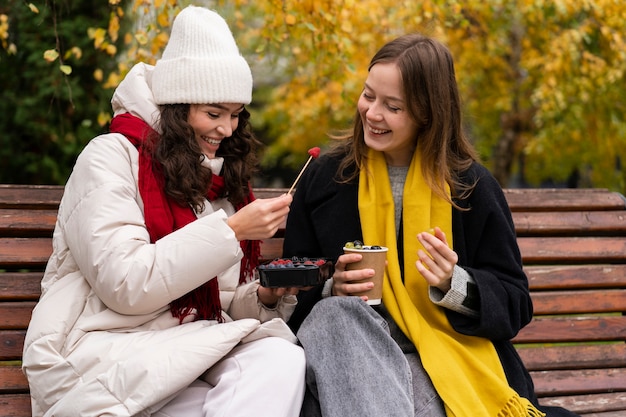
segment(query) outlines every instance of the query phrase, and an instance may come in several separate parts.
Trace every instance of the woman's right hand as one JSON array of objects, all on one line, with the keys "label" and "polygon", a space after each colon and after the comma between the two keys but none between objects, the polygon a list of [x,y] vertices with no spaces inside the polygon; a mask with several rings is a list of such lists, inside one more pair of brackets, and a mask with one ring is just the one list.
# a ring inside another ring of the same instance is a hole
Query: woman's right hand
[{"label": "woman's right hand", "polygon": [[278,197],[265,199],[257,199],[242,208],[228,218],[227,223],[235,233],[237,240],[258,240],[271,237],[276,233],[280,226],[284,224],[293,198],[290,194],[284,194]]},{"label": "woman's right hand", "polygon": [[[330,294],[337,296],[350,296],[356,293],[369,290],[374,286],[373,282],[355,283],[354,281],[362,280],[367,278],[371,278],[375,273],[374,269],[346,270],[346,265],[362,260],[362,255],[355,253],[340,255],[335,265],[335,270],[333,276],[333,286]],[[360,296],[365,301],[367,301],[367,296]]]}]

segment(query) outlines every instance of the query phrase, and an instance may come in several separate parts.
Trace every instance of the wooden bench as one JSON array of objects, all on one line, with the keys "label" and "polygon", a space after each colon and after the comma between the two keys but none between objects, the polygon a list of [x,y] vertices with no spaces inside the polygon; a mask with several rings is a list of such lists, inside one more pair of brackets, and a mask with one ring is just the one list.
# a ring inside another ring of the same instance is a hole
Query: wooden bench
[{"label": "wooden bench", "polygon": [[[512,210],[535,308],[535,318],[515,339],[516,347],[533,376],[541,403],[563,406],[587,417],[614,417],[626,415],[626,201],[621,194],[598,189],[506,189],[505,193]],[[18,417],[31,415],[27,382],[20,368],[24,337],[32,309],[39,298],[42,273],[51,250],[51,237],[56,217],[56,212],[63,190],[57,186],[0,185],[0,416]],[[264,241],[262,251],[265,258],[280,257],[282,242],[282,230],[273,238]],[[258,198],[273,196],[286,191],[278,189],[259,189],[255,191]]]}]

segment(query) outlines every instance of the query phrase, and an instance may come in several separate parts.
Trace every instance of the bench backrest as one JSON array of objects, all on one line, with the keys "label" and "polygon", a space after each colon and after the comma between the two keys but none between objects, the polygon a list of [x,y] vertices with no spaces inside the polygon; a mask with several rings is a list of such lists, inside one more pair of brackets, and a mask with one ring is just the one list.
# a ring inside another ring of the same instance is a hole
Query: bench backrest
[{"label": "bench backrest", "polygon": [[[542,403],[565,406],[582,414],[606,410],[626,411],[626,201],[621,194],[600,189],[506,189],[505,194],[512,211],[519,243],[531,289],[535,312],[534,321],[521,331],[514,341],[522,358],[532,374]],[[61,186],[34,186],[0,185],[0,415],[28,416],[30,412],[27,381],[21,372],[20,365],[24,337],[32,309],[39,298],[42,273],[51,251],[51,240],[58,206],[63,190]],[[274,238],[264,240],[261,255],[268,260],[281,255],[284,230],[280,230]],[[285,193],[285,189],[260,189],[255,189],[256,198],[270,197]]]},{"label": "bench backrest", "polygon": [[544,404],[560,405],[583,414],[604,411],[626,416],[626,203],[622,195],[597,189],[581,190],[550,190],[510,189],[505,192],[512,210],[520,247],[531,290],[534,308],[534,319],[515,339],[517,350],[533,376],[536,391]]}]

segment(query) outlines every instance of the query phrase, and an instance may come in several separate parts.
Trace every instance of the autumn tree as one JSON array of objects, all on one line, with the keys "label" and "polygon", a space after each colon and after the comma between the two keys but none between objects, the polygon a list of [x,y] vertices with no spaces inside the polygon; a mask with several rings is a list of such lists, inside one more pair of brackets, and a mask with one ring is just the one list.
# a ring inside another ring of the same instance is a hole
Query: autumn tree
[{"label": "autumn tree", "polygon": [[[306,149],[328,143],[327,133],[349,127],[371,56],[383,43],[405,32],[419,31],[442,40],[453,50],[467,127],[484,161],[503,186],[562,182],[577,177],[577,185],[603,187],[626,191],[626,179],[622,165],[626,159],[626,124],[624,120],[626,5],[620,0],[524,0],[509,1],[485,0],[425,0],[420,2],[391,0],[237,0],[233,1],[205,1],[203,5],[216,9],[230,22],[239,45],[252,66],[255,83],[252,121],[268,145],[264,160],[266,168],[278,165],[297,167],[307,158]],[[93,47],[114,61],[116,67],[97,72],[104,87],[114,88],[135,61],[155,62],[165,44],[173,16],[189,2],[176,0],[130,0],[123,4],[116,0],[109,0],[109,20],[105,24],[89,26],[88,34]],[[107,108],[97,120],[104,125],[110,116]],[[127,31],[123,24],[133,24]]]},{"label": "autumn tree", "polygon": [[626,190],[626,175],[620,165],[626,162],[626,131],[624,106],[626,94],[625,69],[626,2],[614,0],[573,0],[551,1],[522,0],[505,2],[484,0],[401,2],[389,0],[365,1],[274,1],[256,2],[239,0],[240,8],[253,7],[256,15],[264,16],[264,23],[248,29],[247,36],[257,53],[273,55],[276,63],[287,62],[288,81],[273,90],[262,115],[276,138],[269,155],[295,151],[302,156],[302,150],[322,141],[325,131],[347,124],[364,78],[368,58],[385,42],[401,33],[420,31],[446,42],[454,53],[468,127],[483,158],[503,186],[510,185],[512,173],[517,172],[523,184],[538,185],[545,181],[562,182],[576,174],[580,177],[578,184]]},{"label": "autumn tree", "polygon": [[626,178],[621,166],[626,160],[625,92],[626,19],[626,3],[619,1],[541,1],[519,0],[515,2],[474,2],[461,10],[466,25],[455,25],[446,33],[457,58],[458,71],[473,132],[483,155],[489,157],[490,167],[501,183],[507,184],[514,167],[532,186],[548,180],[561,182],[578,177],[578,186],[608,187],[625,192]]}]

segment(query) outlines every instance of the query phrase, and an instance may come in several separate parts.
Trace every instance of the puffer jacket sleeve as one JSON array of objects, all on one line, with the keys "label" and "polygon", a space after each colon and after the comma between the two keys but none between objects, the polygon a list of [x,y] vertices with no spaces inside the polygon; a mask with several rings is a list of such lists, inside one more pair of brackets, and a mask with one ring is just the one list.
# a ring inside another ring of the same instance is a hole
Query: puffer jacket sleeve
[{"label": "puffer jacket sleeve", "polygon": [[249,283],[241,285],[236,289],[233,300],[228,311],[229,316],[236,320],[246,318],[255,318],[263,322],[271,320],[275,318],[280,318],[286,321],[291,317],[297,303],[296,295],[291,295],[283,296],[274,307],[268,308],[261,303],[258,298],[257,291],[260,284],[258,279]]},{"label": "puffer jacket sleeve", "polygon": [[59,225],[66,239],[67,249],[98,297],[112,310],[122,314],[133,315],[155,312],[238,262],[242,256],[240,248],[233,231],[226,223],[227,217],[223,211],[217,211],[182,228],[151,244],[144,220],[142,203],[137,184],[137,151],[122,135],[110,134],[93,139],[79,157],[67,185],[59,213]]}]

